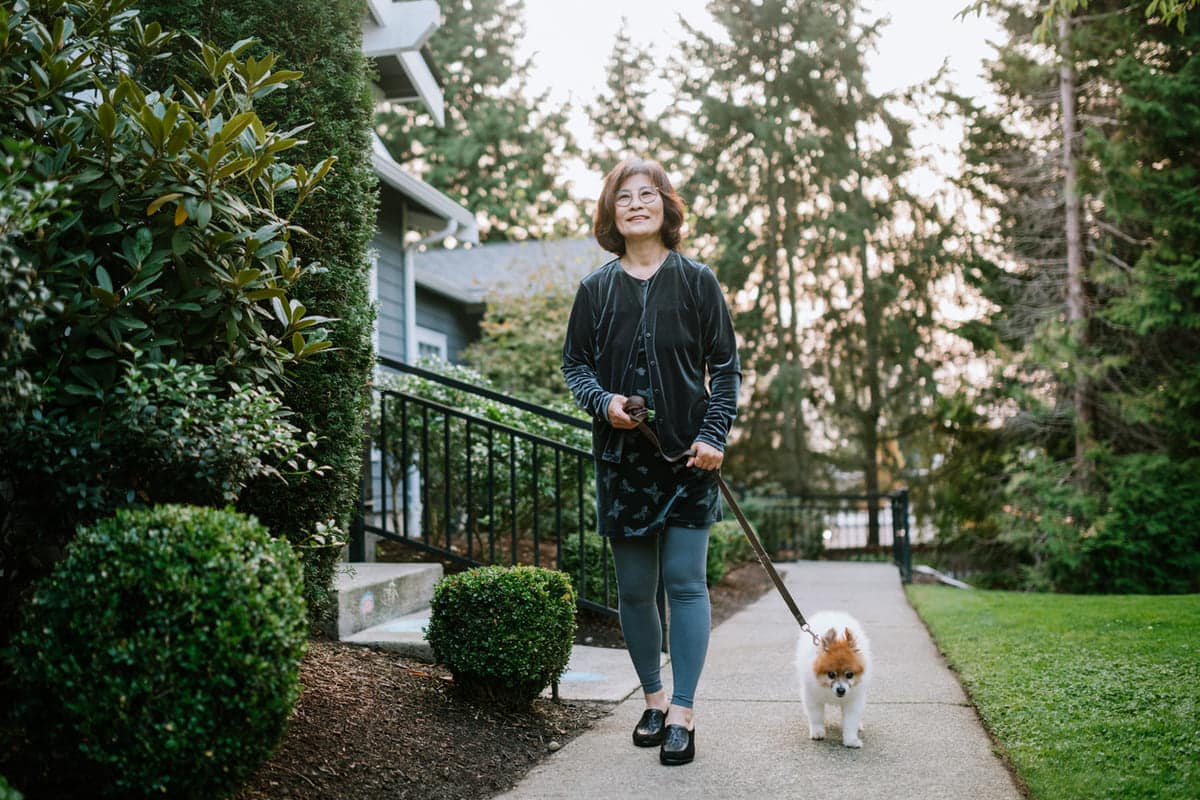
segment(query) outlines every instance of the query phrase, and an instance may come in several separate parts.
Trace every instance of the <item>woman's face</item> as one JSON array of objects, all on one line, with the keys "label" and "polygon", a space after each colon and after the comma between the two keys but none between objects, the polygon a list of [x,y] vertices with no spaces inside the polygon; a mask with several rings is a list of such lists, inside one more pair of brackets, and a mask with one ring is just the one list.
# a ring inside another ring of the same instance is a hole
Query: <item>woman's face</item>
[{"label": "woman's face", "polygon": [[660,194],[648,176],[641,174],[636,174],[624,179],[615,196],[615,219],[618,232],[628,242],[654,237],[658,237],[664,221],[663,203]]}]

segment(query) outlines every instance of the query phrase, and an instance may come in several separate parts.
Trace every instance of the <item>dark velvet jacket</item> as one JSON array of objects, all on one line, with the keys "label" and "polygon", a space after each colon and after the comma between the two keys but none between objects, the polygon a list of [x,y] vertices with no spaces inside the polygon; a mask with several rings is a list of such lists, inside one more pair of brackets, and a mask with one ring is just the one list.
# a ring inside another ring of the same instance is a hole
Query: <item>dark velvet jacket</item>
[{"label": "dark velvet jacket", "polygon": [[672,251],[651,279],[643,310],[638,282],[625,275],[617,258],[586,276],[581,282],[572,308],[563,350],[562,371],[578,405],[593,416],[593,452],[598,458],[618,463],[624,437],[608,423],[607,409],[613,394],[631,395],[633,388],[639,330],[645,339],[653,398],[655,426],[664,452],[671,456],[688,449],[697,439],[723,451],[736,410],[741,375],[732,320],[718,281],[709,268]]}]

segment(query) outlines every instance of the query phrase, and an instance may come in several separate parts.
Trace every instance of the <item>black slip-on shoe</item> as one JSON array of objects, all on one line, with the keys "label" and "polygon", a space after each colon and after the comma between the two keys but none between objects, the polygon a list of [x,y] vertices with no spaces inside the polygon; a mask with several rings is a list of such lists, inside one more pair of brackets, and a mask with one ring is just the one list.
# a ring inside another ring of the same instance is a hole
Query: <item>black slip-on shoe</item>
[{"label": "black slip-on shoe", "polygon": [[658,746],[663,742],[665,733],[665,722],[666,712],[651,708],[645,710],[633,732],[633,743],[639,747],[649,747]]},{"label": "black slip-on shoe", "polygon": [[695,758],[695,730],[688,730],[683,725],[666,725],[665,734],[660,751],[660,762],[664,765],[681,765],[689,763]]}]

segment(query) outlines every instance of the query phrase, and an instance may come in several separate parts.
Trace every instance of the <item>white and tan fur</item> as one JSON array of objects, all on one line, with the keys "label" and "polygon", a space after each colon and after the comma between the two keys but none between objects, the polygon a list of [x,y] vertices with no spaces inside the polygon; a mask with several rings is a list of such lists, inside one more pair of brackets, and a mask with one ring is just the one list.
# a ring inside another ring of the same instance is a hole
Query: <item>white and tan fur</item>
[{"label": "white and tan fur", "polygon": [[860,737],[871,675],[870,643],[860,623],[853,617],[843,612],[823,611],[808,618],[809,625],[821,638],[821,646],[816,646],[807,632],[801,632],[796,655],[796,661],[811,738],[817,740],[826,738],[825,717],[827,705],[840,706],[842,713],[842,742],[845,747],[861,748],[863,744]]}]

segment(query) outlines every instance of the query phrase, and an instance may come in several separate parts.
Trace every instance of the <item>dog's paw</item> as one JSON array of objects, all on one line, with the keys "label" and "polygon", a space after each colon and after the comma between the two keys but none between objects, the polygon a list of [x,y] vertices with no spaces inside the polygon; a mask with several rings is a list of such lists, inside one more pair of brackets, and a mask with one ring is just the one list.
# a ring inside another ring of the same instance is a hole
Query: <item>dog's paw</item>
[{"label": "dog's paw", "polygon": [[810,726],[810,738],[814,740],[823,740],[826,736],[826,729],[822,726]]},{"label": "dog's paw", "polygon": [[843,738],[843,746],[851,748],[862,748],[863,744],[862,740],[856,736],[853,738]]}]

